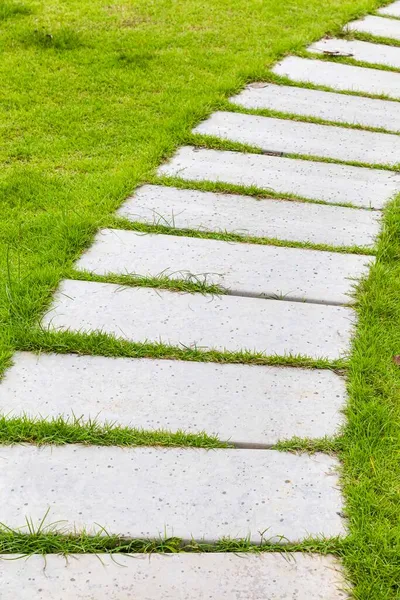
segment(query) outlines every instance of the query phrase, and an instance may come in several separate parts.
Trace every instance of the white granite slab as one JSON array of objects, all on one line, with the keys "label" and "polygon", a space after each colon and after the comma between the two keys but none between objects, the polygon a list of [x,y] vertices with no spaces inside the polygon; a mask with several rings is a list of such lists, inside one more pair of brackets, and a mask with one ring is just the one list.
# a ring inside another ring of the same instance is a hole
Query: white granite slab
[{"label": "white granite slab", "polygon": [[197,283],[217,284],[235,295],[262,297],[284,297],[288,300],[301,300],[333,304],[345,304],[352,301],[354,288],[360,278],[366,276],[374,259],[369,256],[344,254],[303,249],[256,245],[190,237],[155,234],[145,234],[132,231],[106,229],[99,231],[94,243],[77,262],[76,267],[100,275],[114,274],[153,277],[165,277]]},{"label": "white granite slab", "polygon": [[398,68],[400,68],[400,47],[390,46],[382,44],[378,44],[357,40],[351,40],[332,38],[327,38],[313,44],[306,50],[319,54],[331,54],[341,56],[350,56],[355,60],[373,64],[383,65]]},{"label": "white granite slab", "polygon": [[13,364],[0,384],[0,413],[11,417],[25,415],[35,418],[79,418],[148,430],[186,431],[192,433],[205,432],[222,440],[245,445],[275,444],[279,440],[295,437],[312,438],[337,435],[343,421],[342,410],[346,401],[345,379],[328,370],[259,366],[255,365],[206,363],[170,360],[136,359],[60,354],[44,354],[16,353]]},{"label": "white granite slab", "polygon": [[315,200],[320,200],[330,203],[350,203],[357,207],[382,208],[387,201],[400,191],[400,173],[382,170],[286,158],[257,154],[182,147],[175,154],[169,162],[161,166],[158,171],[159,175],[165,175],[191,181],[211,181],[246,186],[251,186],[280,193],[293,194]]},{"label": "white granite slab", "polygon": [[137,189],[134,195],[127,200],[118,211],[119,216],[135,221],[150,224],[159,224],[180,229],[195,229],[206,232],[233,233],[245,236],[273,238],[288,241],[308,242],[316,244],[326,244],[337,247],[358,245],[362,247],[372,246],[379,230],[380,213],[343,207],[264,198],[260,200],[248,196],[208,192],[170,187],[146,185]]},{"label": "white granite slab", "polygon": [[346,586],[339,562],[332,556],[292,553],[235,554],[231,553],[182,553],[178,554],[136,554],[126,555],[92,554],[55,555],[20,557],[16,555],[0,555],[0,579],[2,583],[2,600],[129,600],[244,600],[344,600],[348,596],[342,591]]},{"label": "white granite slab", "polygon": [[354,162],[373,164],[383,164],[393,166],[400,163],[400,136],[393,134],[381,133],[310,123],[232,112],[216,112],[195,128],[194,132],[254,146],[268,152],[305,155]]},{"label": "white granite slab", "polygon": [[348,353],[355,315],[354,311],[347,307],[229,296],[219,296],[197,293],[191,294],[172,292],[160,289],[136,288],[93,282],[67,280],[62,283],[50,309],[43,320],[43,326],[56,331],[69,330],[79,332],[102,331],[130,341],[142,343],[162,343],[174,346],[233,351],[249,350],[269,355],[301,354],[314,358],[336,359]]},{"label": "white granite slab", "polygon": [[350,23],[347,26],[348,30],[357,32],[370,34],[374,36],[394,39],[396,40],[400,40],[400,22],[395,19],[385,18],[377,16],[369,15],[364,18]]},{"label": "white granite slab", "polygon": [[276,74],[287,77],[296,82],[302,82],[331,88],[337,90],[366,93],[372,95],[382,95],[396,99],[400,98],[400,73],[343,64],[335,62],[315,60],[297,57],[286,57],[271,70]]},{"label": "white granite slab", "polygon": [[[238,95],[229,100],[235,104],[250,109],[267,109],[302,116],[319,118],[323,120],[375,128],[380,128],[396,132],[400,132],[400,115],[399,106],[397,102],[330,92],[292,86],[277,85],[259,82],[248,86]],[[317,44],[322,44],[326,40],[322,40]]]},{"label": "white granite slab", "polygon": [[283,536],[289,541],[297,541],[309,536],[334,536],[345,534],[344,524],[340,515],[343,508],[338,483],[338,460],[325,454],[298,455],[270,450],[220,450],[103,447],[74,445],[37,447],[32,445],[0,446],[0,520],[9,527],[26,529],[26,517],[35,528],[49,510],[47,523],[58,523],[63,532],[95,532],[102,526],[108,533],[135,538],[157,538],[171,535],[186,539],[215,541],[223,537],[249,538],[256,543],[261,540],[260,532],[267,532],[267,538],[278,539]]}]

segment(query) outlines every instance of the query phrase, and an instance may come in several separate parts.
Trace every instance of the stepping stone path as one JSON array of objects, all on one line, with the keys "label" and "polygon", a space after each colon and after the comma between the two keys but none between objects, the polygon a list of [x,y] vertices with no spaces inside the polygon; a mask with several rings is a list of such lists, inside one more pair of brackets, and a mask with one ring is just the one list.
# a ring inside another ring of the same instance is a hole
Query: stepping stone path
[{"label": "stepping stone path", "polygon": [[[400,139],[396,135],[346,129],[339,129],[338,127],[308,123],[230,112],[216,112],[211,117],[196,128],[194,132],[255,146],[267,152],[287,154],[297,154],[364,163],[394,165],[398,162],[400,154]],[[327,139],[331,140],[329,145],[325,144]]]},{"label": "stepping stone path", "polygon": [[[271,110],[271,117],[218,111],[193,131],[258,147],[258,153],[183,147],[158,172],[175,180],[139,188],[117,213],[141,230],[107,229],[99,232],[92,247],[76,262],[81,277],[103,276],[103,281],[63,280],[42,325],[52,331],[103,332],[135,344],[151,343],[227,353],[223,362],[208,354],[207,361],[18,353],[0,386],[0,409],[7,416],[76,417],[148,430],[206,432],[232,445],[218,450],[148,447],[125,448],[70,445],[38,448],[30,444],[0,447],[0,521],[13,528],[23,527],[27,517],[36,527],[50,508],[50,522],[62,522],[63,532],[107,530],[123,537],[154,538],[165,535],[212,543],[224,537],[247,538],[256,544],[266,537],[283,545],[310,537],[346,536],[337,458],[320,453],[298,455],[273,449],[275,443],[296,437],[315,439],[340,433],[347,393],[344,376],[332,370],[266,365],[269,356],[286,364],[288,356],[325,360],[331,367],[348,356],[356,318],[352,305],[354,284],[367,275],[379,228],[381,208],[400,190],[400,173],[390,169],[329,163],[324,160],[395,166],[400,162],[398,102],[364,97],[360,94],[400,99],[400,73],[316,59],[287,57],[272,70],[291,80],[291,86],[256,82],[230,100],[240,108]],[[118,556],[115,562],[106,556],[47,557],[45,571],[39,555],[24,561],[0,561],[2,598],[110,600],[132,597],[153,600],[178,598],[336,600],[348,597],[340,564],[331,556],[271,553],[253,554],[195,554]],[[373,65],[399,66],[399,48],[357,40],[327,39],[311,45],[310,53],[346,55]],[[348,26],[351,31],[400,40],[400,21],[400,1]],[[222,286],[221,293],[186,293],[148,287],[151,282],[143,278],[139,287],[107,282],[110,275],[169,279]],[[242,193],[194,190],[196,181],[244,186]],[[259,364],[232,363],[232,352],[257,352]],[[342,124],[382,129],[375,132],[340,126]],[[302,117],[322,119],[326,124],[302,122]],[[327,91],[299,85],[324,86]]]},{"label": "stepping stone path", "polygon": [[[394,40],[400,40],[400,21],[393,19],[388,19],[377,16],[368,16],[363,19],[353,22],[348,25],[348,30],[354,32],[364,33],[379,37],[390,38]],[[379,49],[377,53],[379,56]]]},{"label": "stepping stone path", "polygon": [[320,41],[308,47],[308,51],[318,54],[326,54],[335,56],[350,57],[358,61],[362,61],[368,63],[383,65],[391,67],[400,68],[400,47],[381,46],[378,53],[376,49],[376,44],[357,40],[349,40],[329,38]]},{"label": "stepping stone path", "polygon": [[[294,115],[318,118],[330,122],[344,123],[374,128],[382,128],[388,131],[400,132],[400,114],[397,102],[336,93],[305,88],[271,84],[258,82],[249,85],[239,94],[231,99],[231,102],[239,106],[250,109],[266,109]],[[324,44],[326,40],[322,40],[319,44]]]},{"label": "stepping stone path", "polygon": [[101,600],[121,600],[127,598],[145,598],[149,600],[191,600],[205,598],[228,600],[235,598],[252,598],[274,600],[288,599],[299,600],[335,600],[344,598],[346,594],[335,591],[346,586],[340,571],[338,563],[330,556],[312,556],[294,552],[290,558],[279,553],[269,553],[262,555],[209,553],[211,554],[175,554],[167,556],[152,554],[150,559],[147,555],[134,554],[130,556],[119,555],[115,560],[108,555],[73,555],[66,559],[60,555],[34,556],[28,560],[0,561],[0,579],[2,583],[2,600],[33,600],[32,581],[36,589],[35,600],[65,600],[69,598],[77,598]]},{"label": "stepping stone path", "polygon": [[318,86],[325,86],[334,90],[347,91],[379,96],[383,95],[395,99],[400,99],[400,73],[386,71],[326,61],[316,60],[298,57],[287,57],[272,69],[273,73],[289,78],[294,82],[299,82],[311,84]]}]

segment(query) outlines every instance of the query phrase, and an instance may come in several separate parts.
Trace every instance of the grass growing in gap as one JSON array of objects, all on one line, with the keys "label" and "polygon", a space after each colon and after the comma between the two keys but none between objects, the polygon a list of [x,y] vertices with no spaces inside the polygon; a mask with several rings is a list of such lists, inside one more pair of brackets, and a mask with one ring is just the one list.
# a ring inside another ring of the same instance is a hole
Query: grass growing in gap
[{"label": "grass growing in gap", "polygon": [[190,144],[194,147],[235,152],[240,152],[250,154],[269,155],[293,159],[299,159],[312,162],[318,162],[359,167],[363,167],[371,169],[398,171],[400,168],[399,164],[392,165],[383,163],[367,163],[355,161],[343,160],[336,158],[325,157],[314,155],[292,153],[281,151],[269,151],[260,147],[233,141],[215,136],[198,134],[192,134],[187,136],[184,144]]},{"label": "grass growing in gap", "polygon": [[[299,51],[328,32],[336,36],[343,24],[383,4],[372,0],[291,0],[281,4],[273,0],[241,2],[237,0],[189,1],[178,5],[176,1],[117,0],[113,3],[44,0],[33,3],[0,2],[2,105],[0,205],[0,368],[5,369],[15,348],[129,355],[165,355],[166,347],[123,343],[101,334],[90,336],[44,333],[33,328],[63,274],[92,239],[94,232],[138,183],[151,179],[156,166],[187,138],[191,127],[251,80],[267,80],[267,69],[285,54]],[[393,600],[400,596],[400,372],[391,358],[400,351],[400,210],[398,202],[387,210],[386,226],[378,251],[378,261],[359,294],[359,326],[349,367],[349,419],[339,454],[344,464],[344,487],[351,534],[344,540],[310,540],[286,549],[334,553],[342,556],[354,585],[354,597],[365,600]],[[256,548],[246,540],[224,540],[213,546],[177,540],[129,541],[109,536],[64,536],[42,530],[25,535],[3,527],[0,532],[0,552],[165,551],[187,550],[194,551],[253,551],[279,549],[269,543]],[[171,349],[176,358],[226,360],[226,356],[196,350]],[[269,77],[271,81],[290,83],[284,78]],[[246,362],[246,354],[234,358]]]},{"label": "grass growing in gap", "polygon": [[260,536],[260,544],[254,544],[248,538],[240,539],[224,538],[212,544],[194,540],[184,540],[174,537],[167,537],[156,539],[128,539],[109,534],[101,528],[97,535],[90,535],[85,532],[78,534],[62,534],[62,530],[56,525],[45,525],[49,515],[45,515],[42,523],[36,529],[29,521],[25,527],[31,533],[25,533],[0,525],[0,553],[7,554],[48,554],[52,553],[65,555],[75,553],[107,553],[112,555],[122,553],[126,554],[135,553],[162,553],[171,554],[179,552],[228,552],[232,553],[247,552],[255,553],[270,552],[283,552],[290,561],[289,553],[298,551],[325,554],[336,554],[340,556],[345,550],[347,542],[338,538],[322,539],[308,539],[300,543],[285,543],[284,539],[279,543],[268,541],[267,532]]},{"label": "grass growing in gap", "polygon": [[398,135],[400,130],[389,130],[382,127],[373,127],[357,123],[348,123],[337,121],[329,120],[311,116],[294,113],[286,113],[271,109],[263,108],[256,109],[248,108],[226,100],[226,103],[220,105],[219,110],[225,110],[231,112],[237,112],[247,114],[277,118],[287,120],[291,120],[346,128],[360,130],[382,133],[394,134]]},{"label": "grass growing in gap", "polygon": [[200,362],[241,363],[263,365],[270,365],[295,366],[307,368],[317,368],[334,370],[340,373],[346,366],[346,360],[342,359],[333,360],[323,359],[314,359],[300,355],[269,355],[244,349],[236,352],[229,351],[205,350],[200,347],[171,346],[160,342],[136,343],[101,332],[84,333],[69,331],[56,332],[47,329],[33,328],[28,331],[16,330],[16,349],[21,351],[67,353],[75,353],[83,355],[91,355],[136,358],[163,358],[175,360],[184,360]]},{"label": "grass growing in gap", "polygon": [[[299,202],[332,206],[332,204],[322,200],[313,200],[295,194],[274,192],[273,190],[260,188],[256,186],[250,186],[221,182],[186,180],[171,176],[159,176],[155,175],[147,182],[156,185],[171,186],[185,189],[189,189],[245,195],[254,197],[260,199],[265,198],[291,200]],[[335,203],[334,206],[353,208],[360,210],[366,210],[351,204],[352,203]]]},{"label": "grass growing in gap", "polygon": [[59,445],[76,443],[90,445],[130,447],[145,446],[180,447],[205,448],[229,448],[229,443],[220,441],[217,437],[208,435],[204,432],[196,433],[187,433],[183,431],[171,432],[164,430],[157,430],[151,431],[128,427],[119,426],[114,423],[106,423],[102,424],[95,420],[86,421],[81,418],[73,417],[69,419],[58,417],[49,419],[31,418],[27,416],[15,417],[4,415],[0,417],[0,444],[30,443],[38,445],[49,444]]},{"label": "grass growing in gap", "polygon": [[218,295],[224,295],[230,292],[217,284],[208,283],[207,279],[211,274],[193,274],[182,272],[178,272],[174,275],[180,275],[176,278],[168,275],[160,275],[152,277],[126,274],[119,275],[113,274],[98,275],[84,270],[80,271],[72,269],[66,274],[65,278],[70,279],[86,281],[91,281],[116,284],[129,287],[144,287],[156,289],[163,289],[180,292],[189,293],[196,293]]},{"label": "grass growing in gap", "polygon": [[324,251],[340,253],[348,253],[366,255],[374,255],[376,250],[372,247],[350,246],[334,246],[309,242],[301,242],[271,238],[258,237],[224,231],[211,231],[199,229],[179,229],[167,224],[167,219],[163,218],[157,224],[150,224],[132,221],[122,218],[114,218],[109,219],[107,224],[110,228],[130,230],[140,232],[144,234],[157,234],[192,237],[242,243],[256,244],[261,245],[270,245],[282,247],[310,249]]}]

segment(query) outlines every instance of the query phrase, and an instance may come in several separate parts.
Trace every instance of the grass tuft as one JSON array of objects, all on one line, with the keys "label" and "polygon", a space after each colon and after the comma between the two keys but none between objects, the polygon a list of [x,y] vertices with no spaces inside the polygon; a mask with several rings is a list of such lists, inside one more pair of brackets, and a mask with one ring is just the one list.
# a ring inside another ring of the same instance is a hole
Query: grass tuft
[{"label": "grass tuft", "polygon": [[0,415],[0,444],[9,444],[28,443],[38,445],[51,444],[55,445],[74,444],[105,446],[135,447],[142,446],[182,447],[203,448],[209,449],[230,447],[228,443],[220,441],[217,437],[208,435],[204,432],[196,433],[188,433],[183,431],[171,432],[164,430],[149,431],[141,429],[120,426],[114,423],[99,423],[96,419],[87,421],[79,417],[64,418],[60,416],[49,419],[35,418],[26,416],[14,417],[7,415]]},{"label": "grass tuft", "polygon": [[196,347],[178,347],[165,344],[161,342],[136,343],[101,332],[83,333],[71,331],[64,331],[58,332],[45,329],[35,328],[27,332],[22,330],[15,330],[14,344],[17,350],[22,351],[57,353],[73,353],[85,355],[123,357],[134,358],[150,358],[194,361],[199,362],[238,363],[262,365],[273,365],[292,366],[334,370],[341,373],[347,364],[345,359],[330,360],[322,358],[314,359],[300,355],[270,355],[245,349],[237,352],[213,350],[206,350]]},{"label": "grass tuft", "polygon": [[156,539],[130,539],[108,534],[104,529],[99,527],[99,533],[90,536],[87,532],[69,534],[59,528],[58,524],[45,525],[48,513],[36,529],[31,522],[27,522],[28,533],[12,529],[0,524],[0,554],[20,554],[24,556],[35,554],[59,554],[63,555],[89,553],[129,554],[134,553],[164,553],[168,554],[181,553],[211,553],[220,552],[237,553],[244,552],[251,553],[280,552],[286,555],[289,561],[291,552],[301,552],[342,555],[347,545],[346,541],[340,538],[309,538],[300,543],[289,543],[283,537],[279,542],[269,540],[266,532],[260,534],[260,541],[257,545],[248,538],[239,539],[223,538],[213,543],[209,543],[199,540],[185,540],[175,537],[160,537]]},{"label": "grass tuft", "polygon": [[168,275],[160,275],[152,277],[128,274],[118,275],[110,273],[103,275],[94,274],[88,271],[71,269],[66,275],[66,278],[71,279],[85,281],[91,281],[114,284],[131,287],[143,287],[157,289],[163,289],[180,292],[218,295],[223,295],[228,293],[226,289],[216,284],[208,283],[208,273],[202,274],[194,274],[182,272],[175,273],[180,276],[176,278]]},{"label": "grass tuft", "polygon": [[32,9],[25,4],[19,2],[15,2],[6,0],[0,0],[0,22],[7,19],[20,15],[28,15],[32,13]]},{"label": "grass tuft", "polygon": [[74,50],[83,46],[82,35],[70,27],[62,27],[54,30],[41,29],[37,29],[25,36],[24,40],[27,45],[33,46],[42,49],[53,49],[62,51],[69,50]]},{"label": "grass tuft", "polygon": [[[165,217],[160,218],[157,223],[151,224],[139,222],[117,217],[111,217],[104,226],[114,229],[123,229],[141,232],[144,234],[157,234],[192,237],[242,243],[264,245],[270,245],[278,247],[285,247],[309,249],[332,252],[349,254],[372,255],[376,254],[374,248],[358,246],[332,246],[327,244],[323,244],[308,242],[300,242],[273,238],[257,237],[225,231],[209,231],[205,229],[178,229],[173,226],[172,218],[170,223]],[[69,278],[69,273],[64,276]]]}]

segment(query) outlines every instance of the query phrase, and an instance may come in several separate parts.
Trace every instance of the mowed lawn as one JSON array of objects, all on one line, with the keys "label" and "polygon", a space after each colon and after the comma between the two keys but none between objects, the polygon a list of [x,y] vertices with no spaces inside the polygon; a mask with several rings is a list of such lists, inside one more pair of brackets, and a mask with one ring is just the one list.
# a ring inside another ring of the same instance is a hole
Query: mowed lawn
[{"label": "mowed lawn", "polygon": [[4,367],[16,343],[20,343],[31,324],[36,322],[63,273],[104,220],[182,141],[195,123],[206,115],[231,93],[240,89],[246,81],[261,78],[278,58],[319,38],[328,31],[334,32],[352,18],[377,6],[375,0],[286,0],[282,3],[275,0],[71,0],[22,1],[2,0],[0,4],[1,153],[0,194],[0,369]]},{"label": "mowed lawn", "polygon": [[[285,54],[296,52],[328,32],[335,34],[351,19],[377,8],[376,0],[123,0],[50,0],[18,2],[0,1],[0,108],[1,112],[0,177],[0,372],[4,371],[15,350],[30,347],[32,333],[59,282],[98,229],[138,184],[150,180],[159,164],[186,140],[193,125],[217,108],[248,81],[265,78],[271,65]],[[385,230],[377,250],[377,263],[358,295],[359,329],[348,366],[349,386],[348,427],[331,448],[337,450],[344,465],[343,482],[351,534],[345,540],[307,541],[298,548],[323,552],[334,551],[342,557],[354,586],[354,597],[365,600],[400,598],[400,369],[391,358],[400,352],[400,202],[395,202],[386,212]],[[39,535],[24,537],[0,529],[0,552],[85,550],[93,552],[102,548],[87,540],[76,548],[61,536],[56,543]],[[7,418],[0,420],[1,442],[19,441],[12,437]],[[217,549],[236,550],[245,546],[225,543]],[[40,349],[40,336],[34,348]]]}]

